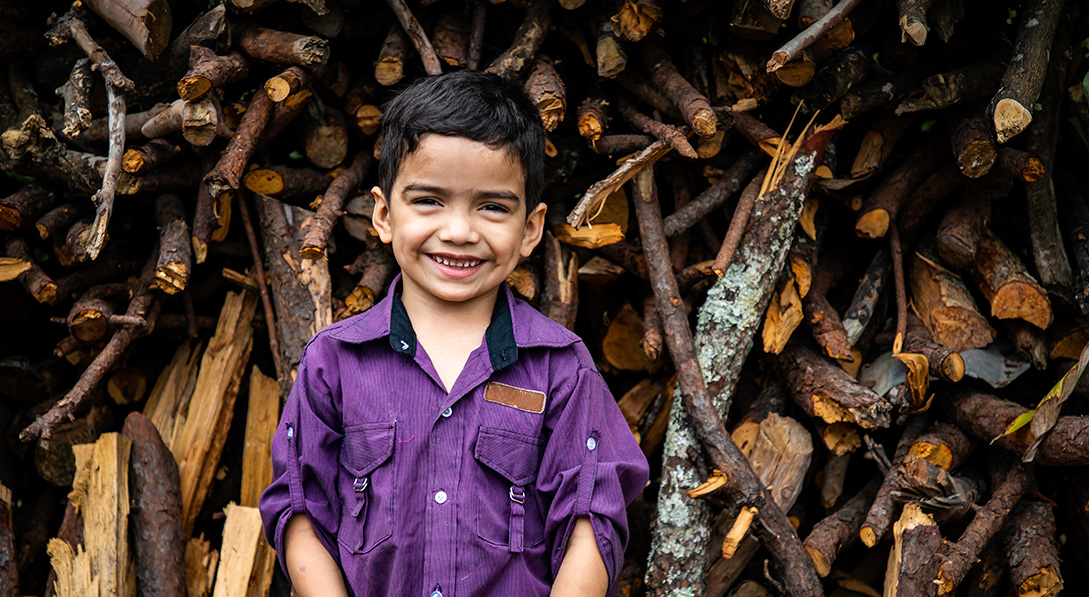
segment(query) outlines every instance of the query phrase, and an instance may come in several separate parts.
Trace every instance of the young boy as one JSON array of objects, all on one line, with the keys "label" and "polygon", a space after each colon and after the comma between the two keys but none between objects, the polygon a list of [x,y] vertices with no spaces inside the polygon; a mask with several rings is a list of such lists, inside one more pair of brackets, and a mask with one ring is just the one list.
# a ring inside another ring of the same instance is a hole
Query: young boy
[{"label": "young boy", "polygon": [[535,107],[518,88],[493,75],[462,71],[420,80],[402,91],[387,107],[373,224],[383,242],[390,244],[401,271],[384,300],[362,314],[325,328],[309,343],[272,446],[274,479],[260,501],[267,536],[299,596],[376,595],[435,597],[490,595],[606,595],[621,569],[628,533],[625,509],[648,481],[648,465],[586,348],[577,337],[512,296],[504,280],[540,240],[545,224],[543,191],[544,131]]}]

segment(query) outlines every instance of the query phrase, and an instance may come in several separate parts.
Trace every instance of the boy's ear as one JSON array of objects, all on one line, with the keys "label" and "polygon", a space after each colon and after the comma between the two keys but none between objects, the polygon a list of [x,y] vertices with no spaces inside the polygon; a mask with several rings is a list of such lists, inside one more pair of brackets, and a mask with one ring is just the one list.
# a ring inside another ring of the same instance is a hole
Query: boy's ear
[{"label": "boy's ear", "polygon": [[379,186],[375,186],[370,190],[375,200],[375,205],[372,214],[372,224],[378,233],[380,239],[383,243],[387,244],[392,241],[392,228],[390,220],[390,213],[388,200],[384,196],[383,192]]},{"label": "boy's ear", "polygon": [[520,253],[521,257],[529,257],[541,239],[544,231],[547,208],[547,204],[539,203],[527,217],[523,235]]}]

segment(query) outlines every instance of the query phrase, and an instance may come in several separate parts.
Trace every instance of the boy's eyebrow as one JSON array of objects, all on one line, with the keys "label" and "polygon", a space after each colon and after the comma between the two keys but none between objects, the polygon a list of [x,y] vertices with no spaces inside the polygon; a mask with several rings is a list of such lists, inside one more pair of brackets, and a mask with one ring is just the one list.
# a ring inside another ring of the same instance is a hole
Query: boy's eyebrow
[{"label": "boy's eyebrow", "polygon": [[[405,186],[401,189],[402,194],[410,192],[419,192],[440,195],[444,195],[448,194],[448,190],[442,187],[413,183]],[[479,192],[478,196],[483,198],[496,199],[504,199],[517,202],[521,201],[521,197],[511,191],[501,190]]]}]

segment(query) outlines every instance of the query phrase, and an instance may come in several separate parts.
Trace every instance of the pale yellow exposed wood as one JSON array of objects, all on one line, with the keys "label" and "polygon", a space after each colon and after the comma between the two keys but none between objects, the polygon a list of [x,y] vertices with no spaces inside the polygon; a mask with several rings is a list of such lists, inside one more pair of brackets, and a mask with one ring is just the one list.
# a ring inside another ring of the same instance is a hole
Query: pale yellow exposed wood
[{"label": "pale yellow exposed wood", "polygon": [[268,486],[272,479],[271,444],[279,418],[280,389],[276,380],[264,375],[255,364],[251,371],[247,411],[246,430],[244,444],[240,502],[242,506],[256,507],[261,493]]},{"label": "pale yellow exposed wood", "polygon": [[83,444],[74,446],[77,467],[73,489],[68,496],[74,506],[80,510],[83,520],[84,550],[74,552],[66,542],[55,540],[50,542],[49,550],[58,579],[57,583],[58,597],[133,597],[136,591],[135,564],[128,537],[129,511],[128,472],[131,440],[116,433],[109,433],[101,436],[95,444]]},{"label": "pale yellow exposed wood", "polygon": [[187,597],[205,597],[211,588],[216,569],[218,565],[219,552],[210,548],[210,542],[204,539],[203,533],[198,537],[191,538],[186,545],[184,557],[186,576]]},{"label": "pale yellow exposed wood", "polygon": [[184,425],[177,425],[170,448],[178,462],[181,486],[183,528],[186,535],[190,534],[211,483],[227,436],[240,383],[252,346],[252,322],[258,298],[252,293],[228,293],[220,314],[216,331],[203,356],[193,392],[186,410]]},{"label": "pale yellow exposed wood", "polygon": [[257,508],[241,506],[231,503],[225,508],[226,518],[223,534],[222,558],[217,572],[213,597],[257,597],[266,594],[271,583],[274,560],[274,552],[263,537],[260,513]]},{"label": "pale yellow exposed wood", "polygon": [[201,352],[199,343],[185,342],[177,350],[171,361],[160,374],[145,405],[143,414],[151,420],[168,446],[172,444],[175,421],[179,409],[187,406],[196,380],[198,357]]}]

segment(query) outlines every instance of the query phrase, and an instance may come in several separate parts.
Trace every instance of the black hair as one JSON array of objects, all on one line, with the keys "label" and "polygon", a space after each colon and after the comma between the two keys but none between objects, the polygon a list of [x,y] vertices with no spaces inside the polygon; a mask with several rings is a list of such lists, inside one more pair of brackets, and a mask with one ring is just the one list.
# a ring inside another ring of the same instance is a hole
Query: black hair
[{"label": "black hair", "polygon": [[425,77],[412,82],[386,104],[382,119],[382,144],[379,167],[379,186],[388,199],[392,194],[392,186],[404,159],[418,148],[422,136],[429,133],[462,137],[485,144],[494,149],[504,149],[521,164],[524,173],[527,216],[541,200],[544,182],[545,132],[538,111],[521,88],[493,74],[466,70],[460,70],[437,76]]}]

